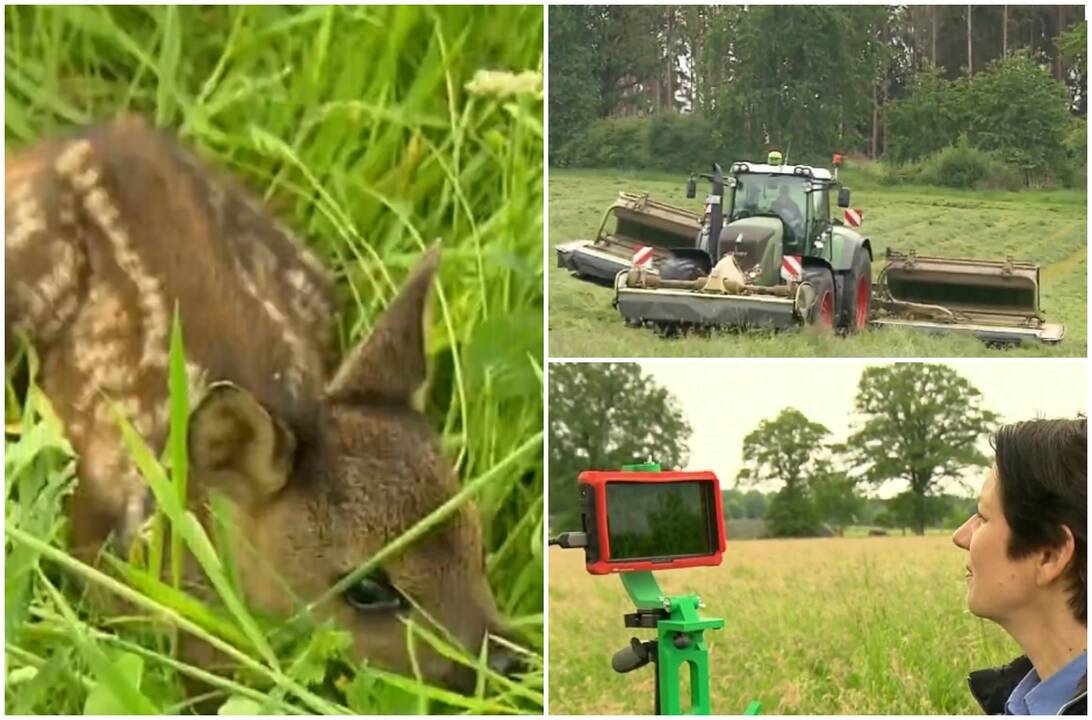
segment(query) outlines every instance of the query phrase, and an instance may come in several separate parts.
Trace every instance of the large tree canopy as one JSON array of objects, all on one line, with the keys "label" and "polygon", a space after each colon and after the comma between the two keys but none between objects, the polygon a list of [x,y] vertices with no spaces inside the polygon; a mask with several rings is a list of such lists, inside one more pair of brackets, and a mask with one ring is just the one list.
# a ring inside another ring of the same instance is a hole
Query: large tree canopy
[{"label": "large tree canopy", "polygon": [[831,433],[824,425],[811,421],[798,409],[790,407],[784,409],[773,419],[764,419],[743,441],[743,466],[736,478],[742,485],[775,484],[782,486],[767,510],[766,518],[771,535],[779,537],[811,536],[818,532],[820,519],[812,498],[816,488],[831,476],[829,454],[826,440]]},{"label": "large tree canopy", "polygon": [[892,480],[904,480],[915,497],[914,530],[922,535],[927,519],[927,496],[934,494],[941,479],[958,479],[967,468],[987,464],[988,459],[976,445],[992,429],[999,416],[981,406],[981,394],[970,382],[948,366],[924,363],[902,363],[893,365],[868,367],[863,372],[855,402],[861,421],[847,443],[847,452],[854,461],[864,481],[877,484]]},{"label": "large tree canopy", "polygon": [[572,530],[578,516],[577,477],[581,471],[620,469],[622,465],[651,459],[659,462],[665,470],[683,468],[687,462],[690,427],[673,396],[633,363],[553,363],[549,371],[550,442],[549,447],[549,496],[551,516]]},{"label": "large tree canopy", "polygon": [[824,441],[831,433],[824,425],[810,421],[805,415],[795,408],[782,409],[776,418],[762,420],[757,427],[744,438],[742,451],[744,465],[736,478],[743,485],[755,485],[772,482],[789,487],[804,487],[809,484],[821,462],[825,451]]}]

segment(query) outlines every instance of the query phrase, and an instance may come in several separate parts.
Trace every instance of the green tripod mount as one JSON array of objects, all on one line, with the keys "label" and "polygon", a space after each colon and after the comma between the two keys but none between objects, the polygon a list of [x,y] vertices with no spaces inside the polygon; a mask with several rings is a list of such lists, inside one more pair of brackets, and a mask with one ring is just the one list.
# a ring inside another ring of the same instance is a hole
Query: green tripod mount
[{"label": "green tripod mount", "polygon": [[[719,618],[703,618],[699,617],[700,599],[694,594],[667,596],[662,591],[651,571],[623,572],[621,577],[624,587],[637,608],[637,612],[625,614],[625,626],[657,630],[657,640],[643,642],[634,637],[629,647],[615,655],[611,665],[616,671],[627,672],[650,662],[655,665],[655,712],[664,715],[711,715],[708,649],[704,637],[704,631],[724,628],[724,620]],[[688,666],[690,674],[690,707],[684,711],[679,671]]]}]

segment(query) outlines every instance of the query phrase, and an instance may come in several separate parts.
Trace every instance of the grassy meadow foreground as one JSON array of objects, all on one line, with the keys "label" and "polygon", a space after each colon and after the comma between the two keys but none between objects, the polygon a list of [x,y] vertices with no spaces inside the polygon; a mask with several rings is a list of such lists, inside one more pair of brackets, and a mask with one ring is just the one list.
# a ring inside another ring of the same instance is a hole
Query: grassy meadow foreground
[{"label": "grassy meadow foreground", "polygon": [[[1010,661],[1020,650],[999,627],[970,615],[964,604],[963,554],[944,536],[801,540],[768,540],[730,543],[721,567],[658,573],[661,586],[669,593],[697,592],[706,604],[704,616],[725,618],[725,629],[705,633],[710,652],[712,709],[715,714],[739,714],[755,699],[762,701],[762,714],[979,714],[965,683],[970,670]],[[552,549],[549,559],[550,712],[557,714],[650,714],[653,701],[653,677],[651,665],[623,676],[612,672],[609,658],[637,633],[643,640],[654,637],[653,631],[624,628],[622,615],[632,610],[619,579],[587,575],[581,552]]]},{"label": "grassy meadow foreground", "polygon": [[[1071,190],[1014,192],[979,192],[931,187],[885,187],[851,170],[842,175],[852,192],[852,205],[864,211],[863,232],[871,238],[875,258],[872,267],[874,279],[878,276],[885,248],[936,255],[1027,260],[1041,265],[1040,307],[1049,321],[1064,324],[1067,336],[1060,345],[1029,344],[1018,348],[994,349],[971,337],[935,337],[913,331],[875,330],[852,337],[819,336],[812,332],[714,332],[664,340],[649,329],[627,329],[612,304],[613,289],[573,279],[567,271],[559,268],[551,250],[549,277],[549,332],[551,357],[744,356],[860,356],[923,357],[1048,355],[1084,356],[1087,345],[1086,292],[1086,192]],[[658,200],[700,211],[702,201],[685,199],[685,176],[648,176],[614,170],[550,170],[549,190],[549,245],[594,238],[604,211],[621,190],[647,192]]]}]

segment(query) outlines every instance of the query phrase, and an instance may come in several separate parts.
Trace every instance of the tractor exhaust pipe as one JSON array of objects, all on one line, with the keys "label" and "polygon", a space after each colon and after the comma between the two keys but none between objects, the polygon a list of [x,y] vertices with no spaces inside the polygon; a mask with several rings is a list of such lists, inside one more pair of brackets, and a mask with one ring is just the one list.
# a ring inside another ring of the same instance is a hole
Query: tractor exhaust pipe
[{"label": "tractor exhaust pipe", "polygon": [[[723,225],[724,177],[720,165],[714,162],[712,174],[701,173],[699,176],[711,182],[711,195],[705,200],[705,215],[698,247],[707,253],[714,266],[719,256],[718,250],[719,240]],[[696,193],[696,183],[692,175],[688,182],[687,189],[687,198],[693,198]]]}]

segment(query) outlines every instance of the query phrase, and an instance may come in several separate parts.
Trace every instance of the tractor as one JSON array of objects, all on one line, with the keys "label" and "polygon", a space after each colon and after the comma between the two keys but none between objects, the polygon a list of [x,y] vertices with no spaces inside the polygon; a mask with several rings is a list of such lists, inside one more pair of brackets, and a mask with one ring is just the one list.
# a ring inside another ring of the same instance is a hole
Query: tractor
[{"label": "tractor", "polygon": [[[668,330],[691,326],[750,327],[782,329],[804,324],[850,333],[872,326],[908,327],[936,333],[970,333],[990,343],[1059,342],[1065,333],[1060,325],[1047,323],[1039,312],[1039,267],[1030,263],[921,256],[889,250],[875,285],[872,278],[873,249],[870,239],[859,232],[862,212],[850,206],[850,189],[839,184],[840,155],[834,155],[834,172],[821,167],[783,164],[780,152],[773,151],[765,163],[735,162],[726,174],[719,165],[687,181],[687,197],[695,198],[699,176],[712,185],[701,216],[636,193],[622,193],[605,214],[596,240],[565,243],[556,247],[559,265],[588,278],[613,284],[616,308],[630,325],[650,324]],[[832,195],[843,214],[841,218],[831,216]]]}]

